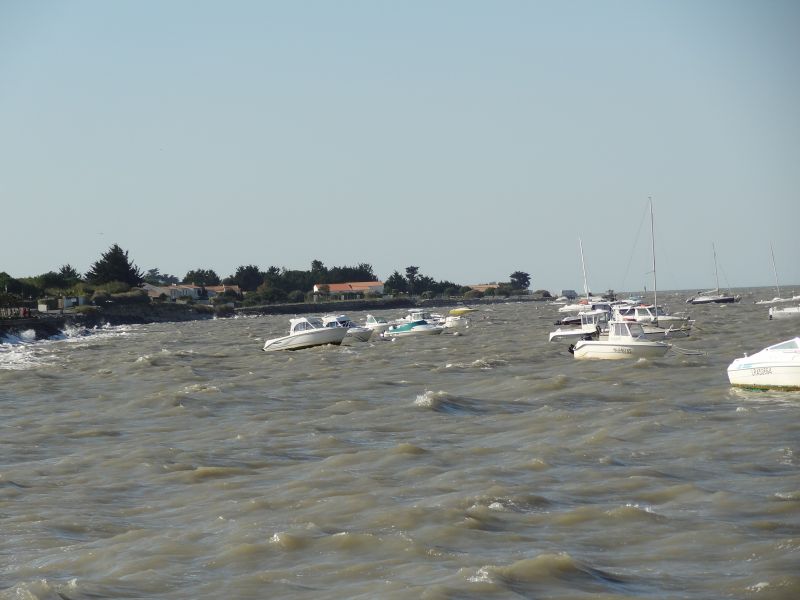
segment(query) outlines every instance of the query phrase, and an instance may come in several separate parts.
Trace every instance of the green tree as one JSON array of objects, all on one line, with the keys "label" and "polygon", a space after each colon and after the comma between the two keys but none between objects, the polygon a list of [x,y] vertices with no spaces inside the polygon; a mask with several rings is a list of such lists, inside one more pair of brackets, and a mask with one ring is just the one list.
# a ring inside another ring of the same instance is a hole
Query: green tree
[{"label": "green tree", "polygon": [[407,281],[398,271],[394,271],[392,275],[384,282],[384,287],[387,293],[405,293],[407,290]]},{"label": "green tree", "polygon": [[163,275],[158,268],[152,268],[147,270],[143,278],[146,283],[157,286],[176,284],[180,281],[176,276],[164,273]]},{"label": "green tree", "polygon": [[264,277],[256,265],[247,265],[245,266],[239,266],[234,276],[231,278],[235,284],[239,286],[242,291],[253,291],[264,282]]},{"label": "green tree", "polygon": [[187,273],[183,280],[183,283],[189,283],[200,286],[215,286],[220,285],[220,277],[211,269],[195,269]]},{"label": "green tree", "polygon": [[515,294],[519,290],[515,290],[509,283],[500,283],[498,287],[495,290],[495,295],[498,296],[508,297]]},{"label": "green tree", "polygon": [[511,287],[516,290],[528,290],[531,280],[530,275],[527,273],[519,271],[515,271],[510,275],[510,279]]},{"label": "green tree", "polygon": [[93,284],[102,284],[116,281],[125,283],[131,286],[139,286],[143,281],[142,274],[136,266],[128,257],[128,252],[123,250],[119,245],[113,244],[108,251],[102,254],[101,259],[94,263],[86,274],[86,279]]},{"label": "green tree", "polygon": [[328,270],[321,261],[317,260],[313,260],[311,264],[311,277],[313,281],[311,285],[323,283],[327,283]]},{"label": "green tree", "polygon": [[68,288],[71,284],[67,282],[65,278],[59,273],[52,271],[39,275],[29,280],[42,290],[62,290]]},{"label": "green tree", "polygon": [[415,289],[415,285],[417,277],[419,270],[419,266],[410,266],[405,268],[406,274],[406,278],[408,282],[408,293],[413,296]]},{"label": "green tree", "polygon": [[59,270],[59,275],[67,282],[69,286],[77,284],[81,279],[80,273],[73,267],[68,264],[64,264]]}]

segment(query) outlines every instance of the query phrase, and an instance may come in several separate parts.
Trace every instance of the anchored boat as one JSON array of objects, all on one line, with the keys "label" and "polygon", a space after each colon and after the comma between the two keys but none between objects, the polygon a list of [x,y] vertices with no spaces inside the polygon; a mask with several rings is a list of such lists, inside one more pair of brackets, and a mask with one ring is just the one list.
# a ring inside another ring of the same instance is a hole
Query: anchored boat
[{"label": "anchored boat", "polygon": [[794,391],[800,390],[800,337],[796,337],[766,348],[752,355],[736,359],[729,365],[727,372],[730,383],[734,386],[749,389],[770,389]]}]

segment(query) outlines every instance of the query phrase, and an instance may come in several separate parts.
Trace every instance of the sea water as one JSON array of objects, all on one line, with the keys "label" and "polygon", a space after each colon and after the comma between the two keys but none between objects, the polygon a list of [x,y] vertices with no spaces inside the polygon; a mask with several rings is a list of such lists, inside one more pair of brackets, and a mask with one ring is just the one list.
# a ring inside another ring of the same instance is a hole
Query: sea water
[{"label": "sea water", "polygon": [[72,331],[55,340],[5,339],[0,352],[0,598],[80,599],[97,598],[387,598],[391,599],[646,598],[799,598],[800,588],[800,393],[738,391],[729,386],[725,368],[735,358],[799,334],[800,321],[768,321],[766,307],[754,305],[752,293],[736,305],[687,306],[679,294],[658,294],[673,311],[687,310],[696,321],[691,337],[673,341],[679,348],[659,360],[579,361],[568,352],[569,342],[548,343],[558,307],[530,302],[480,306],[464,332],[271,353],[260,351],[266,339],[286,334],[288,318],[273,316]]}]

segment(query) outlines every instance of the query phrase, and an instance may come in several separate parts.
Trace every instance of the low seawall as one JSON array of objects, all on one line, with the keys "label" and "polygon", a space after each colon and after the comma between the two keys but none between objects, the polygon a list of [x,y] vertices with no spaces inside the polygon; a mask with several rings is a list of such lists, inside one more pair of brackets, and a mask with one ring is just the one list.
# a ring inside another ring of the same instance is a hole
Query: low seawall
[{"label": "low seawall", "polygon": [[210,312],[198,310],[188,305],[174,304],[149,304],[133,305],[112,306],[87,312],[74,312],[70,311],[45,313],[39,313],[35,317],[0,320],[0,335],[17,335],[23,332],[33,330],[37,339],[47,339],[64,331],[68,326],[90,328],[107,324],[114,325],[141,324],[161,322],[171,322],[210,319],[214,315]]}]

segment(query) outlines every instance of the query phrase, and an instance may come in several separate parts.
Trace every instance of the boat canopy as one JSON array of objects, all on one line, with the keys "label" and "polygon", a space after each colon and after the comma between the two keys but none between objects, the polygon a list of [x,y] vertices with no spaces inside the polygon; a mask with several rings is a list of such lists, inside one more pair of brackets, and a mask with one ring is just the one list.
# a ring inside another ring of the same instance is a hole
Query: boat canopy
[{"label": "boat canopy", "polygon": [[324,328],[322,320],[318,317],[301,317],[290,320],[290,333],[294,334],[303,331],[315,329]]},{"label": "boat canopy", "polygon": [[769,350],[800,350],[800,337],[795,337],[795,338],[776,344],[767,348]]}]

